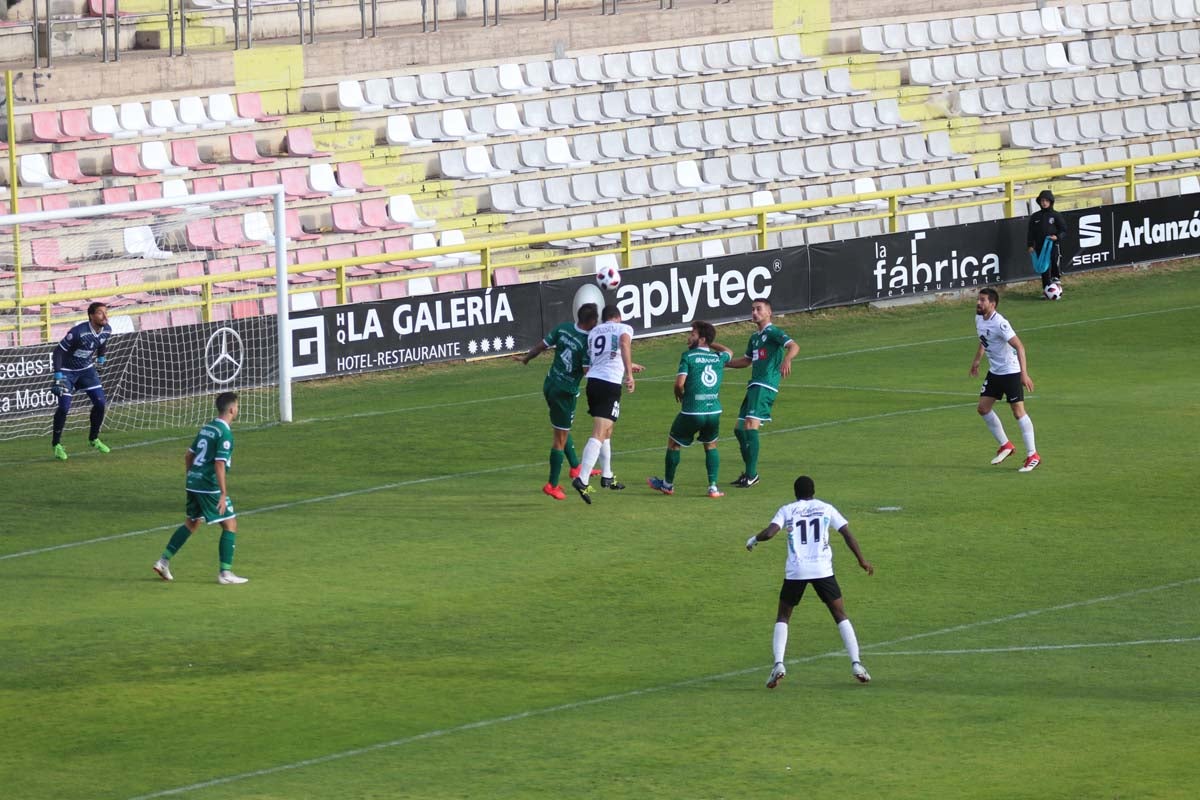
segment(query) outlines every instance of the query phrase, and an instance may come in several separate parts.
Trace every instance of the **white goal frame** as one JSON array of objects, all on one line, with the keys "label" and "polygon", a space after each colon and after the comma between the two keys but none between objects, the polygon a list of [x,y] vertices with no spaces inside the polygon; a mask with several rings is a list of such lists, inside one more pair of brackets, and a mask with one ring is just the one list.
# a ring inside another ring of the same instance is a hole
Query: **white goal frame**
[{"label": "white goal frame", "polygon": [[[274,233],[276,298],[277,302],[278,388],[280,421],[287,424],[293,421],[291,384],[292,376],[291,353],[289,328],[288,273],[285,203],[285,190],[281,184],[268,186],[229,190],[191,195],[185,198],[175,197],[45,211],[0,215],[0,226],[14,226],[45,221],[102,217],[132,211],[151,211],[161,208],[176,208],[227,201],[266,198],[272,200]],[[18,270],[14,281],[22,281],[22,270]]]}]

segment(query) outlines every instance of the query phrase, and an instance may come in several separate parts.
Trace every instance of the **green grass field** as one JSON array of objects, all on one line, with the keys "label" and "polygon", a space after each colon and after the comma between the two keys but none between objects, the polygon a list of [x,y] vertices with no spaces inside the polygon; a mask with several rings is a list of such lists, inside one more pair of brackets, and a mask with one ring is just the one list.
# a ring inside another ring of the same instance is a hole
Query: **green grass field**
[{"label": "green grass field", "polygon": [[[1062,303],[1041,302],[1030,287],[1008,288],[1000,307],[1025,342],[1038,391],[1028,402],[1044,464],[1031,475],[1017,474],[1020,457],[989,467],[995,444],[974,410],[979,381],[966,376],[975,345],[972,301],[778,318],[802,348],[763,440],[760,485],[707,499],[700,448],[685,451],[675,497],[649,492],[644,477],[662,473],[663,447],[675,406],[669,389],[684,337],[636,342],[634,358],[649,367],[616,426],[614,467],[629,487],[586,506],[572,493],[561,503],[541,495],[550,436],[540,390],[548,356],[524,367],[509,360],[429,368],[296,387],[297,424],[240,431],[230,489],[241,510],[237,570],[252,579],[245,587],[216,585],[216,532],[199,533],[174,560],[175,583],[161,583],[149,568],[182,516],[182,458],[193,431],[111,434],[112,455],[86,454],[74,433],[70,462],[52,462],[47,440],[23,440],[0,445],[0,798],[13,800],[470,798],[1195,798],[1200,771],[1196,676],[1200,655],[1200,545],[1196,537],[1200,267],[1075,277]],[[773,618],[785,553],[780,539],[746,553],[744,539],[767,524],[800,472],[814,476],[818,495],[843,510],[877,573],[869,579],[836,540],[837,572],[874,682],[857,685],[827,611],[810,595],[792,616],[788,679],[768,692]],[[731,427],[747,373],[728,373],[722,483],[741,471]],[[747,326],[721,328],[725,343],[744,348]],[[581,411],[575,434],[581,448],[591,420]],[[1019,429],[1000,409],[1020,453]]]}]

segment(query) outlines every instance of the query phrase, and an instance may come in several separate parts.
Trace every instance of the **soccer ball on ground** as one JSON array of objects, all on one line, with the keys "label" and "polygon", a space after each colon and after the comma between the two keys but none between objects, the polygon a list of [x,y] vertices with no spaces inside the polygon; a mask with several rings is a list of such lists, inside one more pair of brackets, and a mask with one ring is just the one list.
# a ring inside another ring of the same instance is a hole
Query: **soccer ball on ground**
[{"label": "soccer ball on ground", "polygon": [[597,283],[601,288],[610,290],[615,289],[620,285],[621,281],[620,271],[616,266],[605,266],[597,267],[595,278]]},{"label": "soccer ball on ground", "polygon": [[1063,289],[1059,283],[1051,283],[1045,287],[1043,293],[1046,299],[1051,300],[1060,300],[1063,294]]}]

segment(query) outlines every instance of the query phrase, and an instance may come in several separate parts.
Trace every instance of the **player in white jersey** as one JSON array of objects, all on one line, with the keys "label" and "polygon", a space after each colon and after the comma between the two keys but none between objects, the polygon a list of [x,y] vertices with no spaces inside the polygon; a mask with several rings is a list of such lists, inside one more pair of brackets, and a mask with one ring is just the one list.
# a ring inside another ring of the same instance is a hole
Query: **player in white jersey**
[{"label": "player in white jersey", "polygon": [[635,389],[634,374],[643,370],[642,366],[632,361],[631,348],[633,328],[622,322],[620,313],[616,305],[608,305],[601,311],[602,322],[588,332],[588,352],[589,366],[586,392],[589,413],[593,418],[593,432],[583,450],[579,475],[572,480],[572,485],[586,503],[591,504],[592,500],[589,482],[592,469],[599,459],[602,488],[617,490],[626,488],[616,480],[611,465],[611,437],[614,424],[619,415],[622,383],[631,394]]},{"label": "player in white jersey", "polygon": [[782,530],[786,532],[788,544],[785,579],[781,588],[773,637],[774,664],[766,687],[773,689],[786,675],[784,660],[790,618],[794,608],[800,601],[807,586],[812,584],[819,597],[827,606],[836,624],[850,659],[854,678],[863,683],[870,682],[870,675],[859,660],[859,647],[853,626],[845,612],[840,588],[834,576],[830,535],[831,529],[837,530],[869,576],[874,574],[874,566],[864,558],[846,520],[836,508],[814,497],[815,489],[813,480],[807,476],[799,476],[794,483],[795,502],[781,507],[767,527],[747,540],[746,547],[749,552],[760,542],[768,541]]},{"label": "player in white jersey", "polygon": [[1005,396],[1020,427],[1028,455],[1018,472],[1030,472],[1040,464],[1040,457],[1036,449],[1034,427],[1024,408],[1024,390],[1034,391],[1034,384],[1028,372],[1024,346],[1010,324],[997,310],[999,296],[995,289],[988,287],[979,291],[976,310],[976,327],[980,342],[969,371],[970,376],[977,377],[982,355],[987,354],[989,368],[981,390],[977,411],[1000,445],[995,457],[990,461],[993,465],[1001,463],[1014,452],[1014,447],[1004,430],[1002,422],[993,409],[995,402]]}]

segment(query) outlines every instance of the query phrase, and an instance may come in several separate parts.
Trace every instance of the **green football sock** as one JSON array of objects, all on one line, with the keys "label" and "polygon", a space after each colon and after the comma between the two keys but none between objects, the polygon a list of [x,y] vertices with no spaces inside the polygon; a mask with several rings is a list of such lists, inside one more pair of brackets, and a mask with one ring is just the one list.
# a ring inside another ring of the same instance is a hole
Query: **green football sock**
[{"label": "green football sock", "polygon": [[189,538],[191,534],[186,525],[181,525],[173,534],[168,543],[162,555],[163,559],[168,560],[180,550]]},{"label": "green football sock", "polygon": [[223,531],[219,541],[219,553],[220,569],[223,571],[231,570],[234,556],[236,534],[229,531]]},{"label": "green football sock", "polygon": [[743,461],[748,463],[747,441],[746,436],[747,432],[744,428],[737,427],[734,432],[739,445],[740,454]]},{"label": "green football sock", "polygon": [[558,486],[565,454],[562,450],[551,449],[550,453],[549,462],[550,466],[548,482],[550,486]]},{"label": "green football sock", "polygon": [[719,451],[715,448],[705,451],[705,461],[708,478],[710,485],[714,485],[718,483],[719,464],[720,462]]},{"label": "green football sock", "polygon": [[681,459],[681,450],[668,449],[666,452],[665,463],[665,482],[669,484],[673,484],[675,480],[676,472]]},{"label": "green football sock", "polygon": [[746,443],[746,474],[751,477],[758,476],[757,466],[759,451],[759,429],[749,429],[744,432]]},{"label": "green football sock", "polygon": [[579,457],[577,454],[573,440],[570,434],[568,434],[564,450],[565,455],[570,466],[573,469],[579,466],[581,462]]}]

